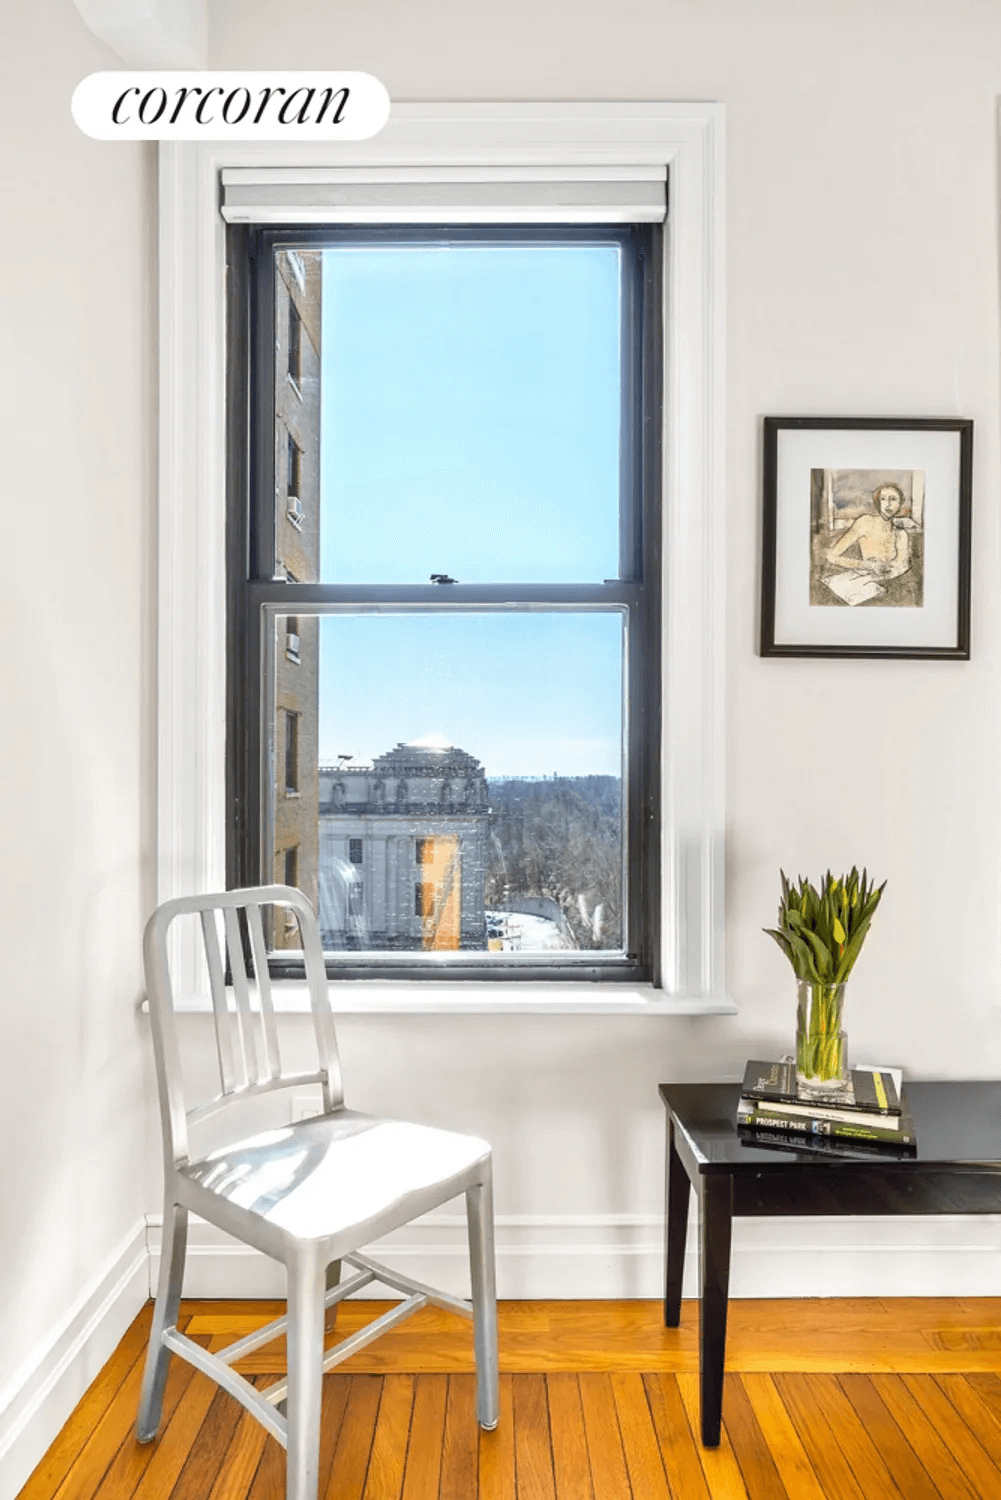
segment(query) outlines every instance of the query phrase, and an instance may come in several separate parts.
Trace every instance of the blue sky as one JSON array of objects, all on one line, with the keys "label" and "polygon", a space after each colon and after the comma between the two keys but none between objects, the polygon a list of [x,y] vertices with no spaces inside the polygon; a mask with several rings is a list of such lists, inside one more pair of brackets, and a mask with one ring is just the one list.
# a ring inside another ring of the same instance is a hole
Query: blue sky
[{"label": "blue sky", "polygon": [[328,764],[343,752],[366,762],[399,742],[438,736],[469,751],[483,763],[488,775],[620,774],[622,621],[619,613],[537,613],[529,615],[491,614],[325,617],[320,631],[320,761]]},{"label": "blue sky", "polygon": [[[346,247],[324,252],[321,411],[321,579],[325,582],[426,582],[432,572],[445,572],[463,582],[598,581],[618,574],[619,360],[619,251],[609,246]],[[620,773],[622,626],[619,615],[549,614],[326,618],[321,624],[320,761],[350,752],[364,761],[402,741],[437,734],[479,756],[490,775]]]}]

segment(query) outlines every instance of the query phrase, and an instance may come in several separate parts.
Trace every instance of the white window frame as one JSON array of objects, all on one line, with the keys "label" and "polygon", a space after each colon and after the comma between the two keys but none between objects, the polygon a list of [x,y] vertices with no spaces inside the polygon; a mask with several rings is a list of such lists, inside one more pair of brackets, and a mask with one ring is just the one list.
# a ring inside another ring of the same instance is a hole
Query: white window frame
[{"label": "white window frame", "polygon": [[[306,168],[341,166],[667,166],[669,205],[664,254],[663,611],[661,987],[596,982],[334,981],[331,1001],[340,1012],[498,1012],[698,1014],[734,1012],[725,987],[724,881],[724,109],[719,103],[627,103],[619,104],[395,104],[384,131],[370,141],[340,144],[228,142],[160,144],[159,233],[160,396],[158,505],[157,900],[225,887],[226,517],[225,450],[225,227],[219,211],[220,173],[229,167]],[[175,954],[179,988],[191,1010],[207,1007],[192,947],[182,941]],[[290,986],[277,1002],[298,1010],[297,992]]]}]

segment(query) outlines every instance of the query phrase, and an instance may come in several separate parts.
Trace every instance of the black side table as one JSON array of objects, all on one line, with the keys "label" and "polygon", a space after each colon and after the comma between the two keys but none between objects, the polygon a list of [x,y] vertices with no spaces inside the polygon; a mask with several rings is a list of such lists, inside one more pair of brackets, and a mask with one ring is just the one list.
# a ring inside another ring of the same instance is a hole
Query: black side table
[{"label": "black side table", "polygon": [[917,1155],[864,1160],[748,1144],[735,1129],[740,1084],[661,1084],[658,1090],[667,1110],[667,1207],[664,1321],[671,1328],[680,1323],[682,1279],[691,1188],[696,1190],[699,1208],[700,1398],[703,1445],[718,1446],[720,1437],[732,1222],[733,1216],[998,1213],[1001,1209],[1001,1081],[911,1082],[904,1085],[918,1140]]}]

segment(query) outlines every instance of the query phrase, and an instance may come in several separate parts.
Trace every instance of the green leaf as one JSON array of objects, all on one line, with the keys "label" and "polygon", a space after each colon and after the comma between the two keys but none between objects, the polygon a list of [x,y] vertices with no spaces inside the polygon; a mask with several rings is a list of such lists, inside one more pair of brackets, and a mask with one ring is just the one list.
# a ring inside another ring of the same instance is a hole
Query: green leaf
[{"label": "green leaf", "polygon": [[787,936],[796,956],[794,964],[797,974],[801,979],[811,980],[817,983],[821,983],[821,977],[817,971],[809,944],[802,937],[790,931]]},{"label": "green leaf", "polygon": [[835,972],[835,983],[842,983],[847,979],[857,958],[869,929],[869,921],[867,920],[860,925],[858,930],[846,947]]},{"label": "green leaf", "polygon": [[802,936],[809,942],[815,956],[815,964],[818,980],[829,982],[834,971],[834,965],[832,956],[829,946],[825,944],[819,935],[807,930]]},{"label": "green leaf", "polygon": [[773,938],[795,969],[795,959],[791,944],[786,936],[781,932],[774,929],[762,929]]}]

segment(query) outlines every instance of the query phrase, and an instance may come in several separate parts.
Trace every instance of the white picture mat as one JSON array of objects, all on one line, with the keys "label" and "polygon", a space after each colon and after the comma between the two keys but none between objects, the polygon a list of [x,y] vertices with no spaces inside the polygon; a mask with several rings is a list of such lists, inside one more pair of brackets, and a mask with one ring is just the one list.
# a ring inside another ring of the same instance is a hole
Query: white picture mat
[{"label": "white picture mat", "polygon": [[[958,644],[960,432],[956,431],[873,429],[796,429],[777,431],[776,560],[775,583],[775,645],[950,648]],[[810,604],[811,495],[810,482],[812,469],[923,470],[925,477],[923,606],[898,608],[819,606]]]}]

